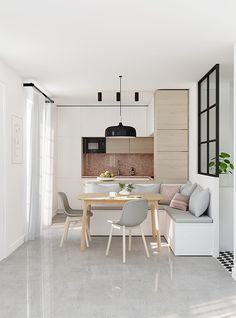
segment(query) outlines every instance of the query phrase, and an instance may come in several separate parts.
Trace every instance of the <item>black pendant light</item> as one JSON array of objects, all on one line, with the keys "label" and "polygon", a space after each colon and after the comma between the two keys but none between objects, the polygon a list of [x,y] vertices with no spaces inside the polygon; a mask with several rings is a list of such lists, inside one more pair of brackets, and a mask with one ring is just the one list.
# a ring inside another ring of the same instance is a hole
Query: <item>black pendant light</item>
[{"label": "black pendant light", "polygon": [[128,126],[124,126],[122,123],[122,111],[121,113],[122,104],[121,99],[122,101],[121,92],[121,83],[122,77],[121,75],[119,76],[120,80],[120,90],[119,94],[120,110],[120,122],[118,126],[111,126],[105,129],[105,136],[108,137],[127,137],[131,138],[132,137],[136,137],[136,130],[134,127]]}]

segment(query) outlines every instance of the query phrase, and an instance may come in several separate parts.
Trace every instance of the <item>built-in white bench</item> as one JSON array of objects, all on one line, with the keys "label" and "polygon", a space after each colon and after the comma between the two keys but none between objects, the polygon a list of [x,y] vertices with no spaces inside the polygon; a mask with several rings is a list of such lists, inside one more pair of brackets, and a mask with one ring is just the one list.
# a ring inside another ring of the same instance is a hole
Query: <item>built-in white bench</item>
[{"label": "built-in white bench", "polygon": [[208,215],[204,215],[197,217],[192,214],[188,211],[183,211],[166,206],[160,206],[160,210],[165,211],[165,226],[164,235],[168,243],[175,255],[212,255],[213,251],[213,221]]}]

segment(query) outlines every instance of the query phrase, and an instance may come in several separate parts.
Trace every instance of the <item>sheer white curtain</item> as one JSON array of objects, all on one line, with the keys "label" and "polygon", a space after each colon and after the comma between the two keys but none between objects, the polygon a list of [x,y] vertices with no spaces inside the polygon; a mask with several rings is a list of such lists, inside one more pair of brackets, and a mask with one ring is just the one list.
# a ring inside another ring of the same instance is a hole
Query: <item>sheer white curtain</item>
[{"label": "sheer white curtain", "polygon": [[46,103],[44,96],[31,88],[27,92],[27,180],[28,188],[27,205],[26,240],[33,240],[40,236],[42,228],[50,225],[52,218],[53,169],[54,130],[54,120],[53,116],[54,110],[52,104]]}]

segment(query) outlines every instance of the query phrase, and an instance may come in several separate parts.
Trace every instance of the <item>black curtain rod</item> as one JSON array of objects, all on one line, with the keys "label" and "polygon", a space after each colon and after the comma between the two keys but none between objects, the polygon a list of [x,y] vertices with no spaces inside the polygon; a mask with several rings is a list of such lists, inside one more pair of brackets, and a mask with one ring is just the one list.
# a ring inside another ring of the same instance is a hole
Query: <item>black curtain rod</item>
[{"label": "black curtain rod", "polygon": [[44,96],[47,100],[46,102],[54,103],[54,101],[44,93],[36,86],[32,83],[23,83],[23,87],[32,87],[34,88]]}]

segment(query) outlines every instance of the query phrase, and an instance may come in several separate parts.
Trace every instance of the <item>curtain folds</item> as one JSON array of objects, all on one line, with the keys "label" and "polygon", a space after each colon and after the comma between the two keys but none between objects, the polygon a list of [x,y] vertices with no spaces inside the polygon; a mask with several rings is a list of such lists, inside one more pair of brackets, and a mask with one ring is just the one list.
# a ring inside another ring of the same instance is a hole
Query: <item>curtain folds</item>
[{"label": "curtain folds", "polygon": [[27,202],[26,240],[33,240],[39,237],[43,228],[51,224],[52,216],[53,179],[54,131],[54,110],[53,105],[49,103],[45,103],[45,99],[41,94],[30,88],[27,94],[27,151],[27,194],[28,192]]}]

